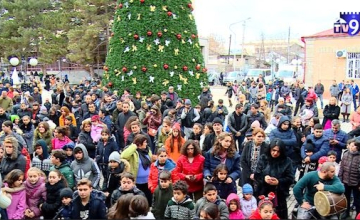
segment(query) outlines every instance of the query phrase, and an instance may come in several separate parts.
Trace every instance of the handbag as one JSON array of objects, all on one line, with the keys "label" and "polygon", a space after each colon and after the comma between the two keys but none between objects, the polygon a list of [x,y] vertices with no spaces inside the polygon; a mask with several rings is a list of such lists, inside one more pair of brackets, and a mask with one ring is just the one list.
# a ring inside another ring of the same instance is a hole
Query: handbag
[{"label": "handbag", "polygon": [[157,129],[149,128],[148,129],[148,134],[153,137],[155,137],[157,133]]}]

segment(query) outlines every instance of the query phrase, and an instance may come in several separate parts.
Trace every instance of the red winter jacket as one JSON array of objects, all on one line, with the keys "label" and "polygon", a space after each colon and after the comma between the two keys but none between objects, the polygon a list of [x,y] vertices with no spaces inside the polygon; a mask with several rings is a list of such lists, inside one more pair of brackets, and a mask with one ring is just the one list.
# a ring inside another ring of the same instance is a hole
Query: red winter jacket
[{"label": "red winter jacket", "polygon": [[[204,183],[203,182],[203,170],[205,158],[200,154],[196,156],[195,156],[193,161],[194,162],[190,163],[187,157],[183,155],[180,156],[177,162],[176,168],[175,169],[173,173],[177,175],[180,180],[182,180],[186,181],[189,186],[188,192],[192,193],[201,190],[203,190]],[[187,175],[194,175],[195,177],[195,181],[190,181],[185,179],[186,174]]]},{"label": "red winter jacket", "polygon": [[[254,211],[249,218],[250,219],[255,219],[257,220],[262,219],[260,213],[258,209]],[[275,220],[280,219],[275,212],[274,212],[271,219]]]},{"label": "red winter jacket", "polygon": [[[158,185],[159,181],[159,175],[158,164],[158,160],[151,164],[150,171],[148,179],[148,187],[150,190],[152,194],[153,194],[155,190]],[[169,158],[165,161],[164,170],[166,170],[173,173],[171,173],[172,184],[173,183],[175,183],[178,179],[177,175],[172,172],[174,170],[176,165],[174,161]]]}]

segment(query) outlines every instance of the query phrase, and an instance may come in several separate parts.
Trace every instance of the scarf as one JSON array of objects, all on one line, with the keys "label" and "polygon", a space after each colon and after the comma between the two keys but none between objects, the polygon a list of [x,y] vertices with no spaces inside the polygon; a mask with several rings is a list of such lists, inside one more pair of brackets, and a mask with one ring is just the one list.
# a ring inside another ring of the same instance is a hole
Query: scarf
[{"label": "scarf", "polygon": [[219,153],[220,161],[221,159],[221,164],[225,164],[227,156],[227,152],[226,151],[222,153]]},{"label": "scarf", "polygon": [[143,165],[144,170],[146,170],[150,167],[151,163],[150,159],[147,157],[149,152],[149,149],[148,148],[144,149],[141,149],[137,148],[137,151],[139,155],[139,157],[141,161],[142,167]]}]

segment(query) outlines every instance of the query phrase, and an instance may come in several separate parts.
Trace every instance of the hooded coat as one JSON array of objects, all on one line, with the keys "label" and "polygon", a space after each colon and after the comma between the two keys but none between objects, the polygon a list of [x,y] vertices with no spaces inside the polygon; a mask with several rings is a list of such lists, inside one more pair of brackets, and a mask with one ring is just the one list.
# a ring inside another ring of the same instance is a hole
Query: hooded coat
[{"label": "hooded coat", "polygon": [[55,166],[55,165],[50,168],[50,172],[51,171],[56,169],[60,171],[67,181],[68,185],[68,187],[73,188],[75,186],[74,179],[74,174],[71,168],[70,169],[70,164],[65,161],[63,162],[62,162],[60,166]]},{"label": "hooded coat", "polygon": [[[107,219],[106,216],[105,195],[100,191],[94,190],[90,193],[89,206],[89,210],[88,219]],[[80,213],[81,207],[81,199],[78,193],[78,191],[75,191],[73,195],[73,204],[71,213],[72,213],[71,219],[81,219]]]},{"label": "hooded coat", "polygon": [[[290,119],[286,116],[282,116],[279,121],[278,126],[277,124],[277,129],[273,129],[270,133],[269,135],[269,139],[272,140],[275,138],[277,138],[281,139],[284,143],[286,147],[286,155],[289,156],[293,154],[294,150],[294,146],[296,146],[297,142],[296,137],[291,127],[291,123]],[[284,131],[281,127],[281,125],[286,122],[290,123],[289,124],[288,128],[285,130]]]},{"label": "hooded coat", "polygon": [[[148,179],[148,187],[150,190],[153,194],[156,188],[159,184],[159,176],[160,174],[158,166],[159,166],[159,162],[158,160],[151,164],[150,169],[150,173]],[[162,170],[165,170],[171,172],[175,169],[176,165],[174,161],[169,158],[165,161],[165,164]],[[177,179],[177,176],[173,174],[171,176],[173,184],[174,183],[175,183]]]},{"label": "hooded coat", "polygon": [[[69,143],[64,145],[62,148],[62,150],[66,151],[67,147],[68,148],[72,149],[73,152],[75,146],[74,142],[69,142]],[[75,159],[73,153],[71,156],[67,156],[65,160],[69,165],[73,162],[71,161],[75,161],[73,160]]]},{"label": "hooded coat", "polygon": [[26,191],[26,209],[29,209],[33,211],[35,215],[35,219],[36,218],[41,216],[41,212],[39,208],[39,205],[41,201],[45,201],[46,199],[46,194],[45,179],[44,177],[40,177],[37,183],[33,184],[31,184],[28,180],[24,182],[25,187]]},{"label": "hooded coat", "polygon": [[98,166],[94,160],[90,158],[89,157],[88,152],[86,148],[83,144],[77,144],[74,149],[75,152],[77,148],[80,148],[83,153],[83,158],[79,160],[75,159],[71,164],[70,166],[73,171],[76,182],[77,181],[81,180],[82,178],[86,178],[90,180],[92,183],[93,188],[97,187],[100,180],[100,171]]},{"label": "hooded coat", "polygon": [[227,207],[229,207],[230,202],[233,200],[235,200],[237,204],[237,210],[233,212],[229,210],[229,219],[245,219],[245,218],[241,210],[240,200],[238,195],[234,193],[232,193],[227,197],[226,202]]},{"label": "hooded coat", "polygon": [[42,155],[37,155],[35,151],[33,154],[32,165],[34,167],[36,167],[43,171],[47,175],[49,172],[52,165],[49,155],[46,143],[44,140],[40,139],[41,140],[38,140],[36,145],[39,146],[39,145],[42,147],[43,153]]},{"label": "hooded coat", "polygon": [[0,171],[2,178],[2,179],[11,171],[15,169],[19,169],[25,173],[26,167],[26,160],[24,156],[22,155],[18,149],[13,149],[13,151],[11,155],[9,155],[4,152],[4,156],[1,162],[0,167]]}]

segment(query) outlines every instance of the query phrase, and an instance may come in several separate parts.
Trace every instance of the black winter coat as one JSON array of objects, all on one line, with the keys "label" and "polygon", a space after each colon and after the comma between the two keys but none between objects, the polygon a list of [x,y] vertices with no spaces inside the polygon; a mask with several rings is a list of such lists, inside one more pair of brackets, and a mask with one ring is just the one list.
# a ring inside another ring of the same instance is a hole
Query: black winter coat
[{"label": "black winter coat", "polygon": [[95,158],[96,149],[96,145],[93,143],[93,139],[91,137],[90,132],[81,131],[78,137],[78,144],[83,144],[86,148],[88,152],[89,157],[94,158]]},{"label": "black winter coat", "polygon": [[65,188],[66,187],[63,180],[61,180],[52,186],[49,182],[45,184],[47,196],[46,195],[46,200],[42,205],[41,210],[45,219],[53,219],[53,218],[56,214],[58,210],[61,206],[62,201],[61,203],[60,193],[61,189]]},{"label": "black winter coat", "polygon": [[360,184],[360,172],[359,168],[360,160],[360,152],[357,152],[353,153],[349,151],[346,151],[343,156],[341,161],[340,168],[338,176],[340,178],[341,182],[348,185],[349,186],[359,186]]},{"label": "black winter coat", "polygon": [[340,107],[336,105],[326,105],[323,111],[324,118],[322,124],[323,128],[325,125],[327,120],[331,120],[331,121],[335,119],[339,119],[340,111]]},{"label": "black winter coat", "polygon": [[[254,178],[258,185],[257,184],[258,195],[267,195],[271,192],[276,193],[277,197],[281,196],[286,197],[289,195],[289,189],[294,180],[294,177],[292,171],[292,162],[290,158],[286,157],[276,158],[269,157],[270,149],[268,154],[263,154],[260,159],[258,163],[257,168],[254,174]],[[265,181],[265,176],[275,177],[274,178],[278,179],[279,183],[277,186],[268,185]]]},{"label": "black winter coat", "polygon": [[[88,219],[107,219],[106,217],[106,213],[105,196],[103,192],[95,190],[92,190],[89,201],[89,211],[87,220]],[[72,215],[71,219],[81,219],[80,212],[81,199],[79,195],[78,196],[78,191],[75,191],[73,195],[73,204],[71,213]]]}]

